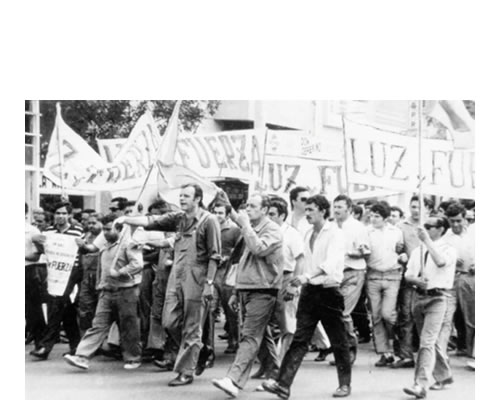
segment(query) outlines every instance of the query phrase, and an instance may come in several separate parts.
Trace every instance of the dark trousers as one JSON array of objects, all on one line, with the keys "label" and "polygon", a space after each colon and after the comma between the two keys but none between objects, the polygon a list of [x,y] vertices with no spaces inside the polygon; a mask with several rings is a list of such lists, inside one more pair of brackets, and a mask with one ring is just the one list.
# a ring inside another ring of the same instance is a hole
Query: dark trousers
[{"label": "dark trousers", "polygon": [[48,316],[47,319],[47,326],[44,332],[42,340],[40,342],[40,347],[45,347],[46,352],[50,352],[59,339],[59,335],[61,327],[61,322],[69,342],[70,350],[75,350],[80,340],[80,332],[77,320],[77,311],[75,306],[71,301],[69,296],[48,296],[47,307]]},{"label": "dark trousers", "polygon": [[308,350],[308,345],[315,331],[317,324],[321,321],[330,341],[336,361],[339,385],[351,385],[351,369],[348,339],[343,318],[344,300],[339,288],[325,288],[321,286],[307,285],[302,288],[299,300],[297,315],[297,328],[292,343],[283,360],[280,370],[278,381],[283,387],[290,387],[305,355]]},{"label": "dark trousers", "polygon": [[95,268],[84,268],[83,275],[78,298],[78,312],[80,329],[83,336],[86,330],[90,329],[92,325],[92,321],[95,315],[98,299],[98,292],[96,288],[96,265]]},{"label": "dark trousers", "polygon": [[43,313],[42,304],[46,295],[46,279],[47,273],[45,264],[33,264],[25,268],[25,311],[26,329],[29,334],[33,336],[35,347],[38,348],[46,326],[45,319]]},{"label": "dark trousers", "polygon": [[153,301],[153,282],[155,278],[155,273],[151,265],[144,266],[142,273],[142,279],[139,287],[140,291],[139,298],[139,313],[140,321],[141,343],[143,344],[143,348],[147,347],[148,338],[149,334],[151,310]]}]

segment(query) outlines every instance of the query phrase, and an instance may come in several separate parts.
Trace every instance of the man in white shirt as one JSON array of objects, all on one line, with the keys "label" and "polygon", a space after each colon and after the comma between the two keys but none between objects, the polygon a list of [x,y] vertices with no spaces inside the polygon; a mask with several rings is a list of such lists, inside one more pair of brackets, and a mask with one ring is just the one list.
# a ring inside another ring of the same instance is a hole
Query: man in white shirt
[{"label": "man in white shirt", "polygon": [[334,224],[328,221],[330,210],[330,203],[323,195],[315,195],[306,200],[306,217],[312,228],[306,233],[305,242],[305,272],[292,280],[291,285],[302,286],[297,314],[297,328],[291,345],[284,358],[276,381],[272,380],[263,382],[263,386],[265,390],[278,396],[283,399],[287,399],[290,395],[290,388],[303,359],[308,350],[308,346],[318,322],[321,321],[329,337],[337,363],[337,371],[339,386],[332,397],[344,397],[349,396],[351,389],[351,368],[347,335],[343,319],[344,299],[339,287],[343,278],[345,244],[343,232]]},{"label": "man in white shirt", "polygon": [[439,344],[438,338],[442,327],[447,308],[447,300],[453,285],[457,255],[455,250],[442,238],[449,226],[448,221],[442,217],[430,217],[422,227],[417,228],[417,235],[422,244],[411,253],[405,278],[408,283],[416,287],[416,300],[413,307],[413,313],[420,338],[420,344],[417,357],[413,387],[404,388],[404,392],[417,398],[425,398],[432,374],[436,380],[436,384],[432,385],[431,390],[437,385],[442,386],[453,382],[451,371],[446,354],[446,348],[442,348]]},{"label": "man in white shirt", "polygon": [[310,227],[305,217],[305,207],[307,199],[310,197],[310,193],[306,187],[297,186],[291,190],[289,196],[290,200],[290,204],[292,212],[287,220],[291,226],[298,230],[303,237],[307,231]]},{"label": "man in white shirt", "polygon": [[370,213],[371,226],[368,232],[371,251],[368,261],[367,284],[367,293],[371,307],[375,351],[382,356],[374,365],[378,367],[390,366],[394,362],[393,339],[394,335],[393,331],[397,316],[397,311],[396,307],[402,274],[399,262],[399,255],[403,250],[403,235],[401,230],[388,222],[390,215],[390,208],[387,203],[381,201],[372,205]]},{"label": "man in white shirt", "polygon": [[473,352],[475,333],[475,233],[474,225],[468,226],[466,219],[466,209],[462,204],[454,202],[449,205],[446,210],[446,215],[450,224],[450,229],[446,234],[444,238],[457,252],[457,263],[453,294],[452,298],[449,305],[451,309],[450,322],[450,332],[451,330],[451,317],[454,313],[455,319],[455,325],[457,332],[457,355],[465,355],[469,357],[473,357]]},{"label": "man in white shirt", "polygon": [[357,352],[357,340],[351,315],[358,302],[362,292],[365,281],[366,265],[365,259],[370,253],[368,231],[365,225],[351,216],[352,201],[347,195],[339,195],[334,199],[333,204],[335,221],[342,230],[344,234],[346,246],[346,252],[344,262],[344,272],[341,290],[344,297],[344,320],[349,340],[349,346],[351,363],[354,363]]}]

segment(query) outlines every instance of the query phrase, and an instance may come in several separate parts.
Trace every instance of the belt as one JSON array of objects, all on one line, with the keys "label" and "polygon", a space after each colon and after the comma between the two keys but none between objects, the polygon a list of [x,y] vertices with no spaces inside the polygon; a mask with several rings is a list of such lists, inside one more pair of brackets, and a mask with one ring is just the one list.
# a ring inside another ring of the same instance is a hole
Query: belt
[{"label": "belt", "polygon": [[431,297],[437,296],[446,295],[450,294],[448,289],[437,288],[427,289],[422,289],[417,287],[416,290],[417,294],[424,296],[433,296]]},{"label": "belt", "polygon": [[108,292],[116,292],[127,289],[132,289],[137,287],[137,285],[133,286],[123,287],[118,287],[110,288],[112,287],[107,287],[100,289],[100,290]]}]

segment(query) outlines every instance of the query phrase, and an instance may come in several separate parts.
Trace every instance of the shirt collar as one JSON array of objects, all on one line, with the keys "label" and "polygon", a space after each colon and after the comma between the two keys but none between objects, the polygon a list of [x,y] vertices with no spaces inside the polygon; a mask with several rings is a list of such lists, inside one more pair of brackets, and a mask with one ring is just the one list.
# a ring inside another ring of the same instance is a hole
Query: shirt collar
[{"label": "shirt collar", "polygon": [[268,222],[269,220],[265,215],[260,222],[259,224],[254,227],[253,228],[255,232],[259,233]]}]

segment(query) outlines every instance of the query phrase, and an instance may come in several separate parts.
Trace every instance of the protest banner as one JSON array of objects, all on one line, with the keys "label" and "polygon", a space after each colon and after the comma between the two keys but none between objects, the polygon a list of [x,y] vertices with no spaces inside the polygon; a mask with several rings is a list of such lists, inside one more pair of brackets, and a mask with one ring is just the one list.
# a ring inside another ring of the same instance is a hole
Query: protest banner
[{"label": "protest banner", "polygon": [[263,164],[265,130],[238,130],[236,131],[226,131],[210,134],[188,135],[179,135],[175,155],[175,164],[197,171],[203,177],[211,179],[222,177],[226,177],[250,181],[261,176]]},{"label": "protest banner", "polygon": [[55,296],[62,296],[66,288],[78,251],[78,246],[76,243],[74,236],[67,235],[56,233],[47,233],[45,244],[44,243],[45,254],[47,258],[47,278],[48,294]]},{"label": "protest banner", "polygon": [[117,155],[127,140],[126,138],[117,138],[113,139],[97,139],[97,142],[100,156],[108,163],[112,163],[115,159]]},{"label": "protest banner", "polygon": [[[416,137],[401,135],[382,131],[369,126],[357,124],[346,120],[346,165],[349,182],[375,186],[393,190],[409,192],[417,192],[419,183],[418,170],[419,161],[417,149],[418,145]],[[427,194],[461,198],[474,198],[475,184],[475,149],[455,149],[452,141],[432,139],[423,139],[422,148],[422,158],[423,192]]]},{"label": "protest banner", "polygon": [[[44,175],[56,184],[74,190],[115,190],[126,189],[141,185],[150,167],[155,160],[155,155],[160,136],[151,112],[147,111],[139,119],[112,163],[108,163],[96,152],[76,133],[65,123],[59,112],[56,118],[56,124],[50,142],[44,170]],[[57,131],[61,136],[61,148],[62,154],[59,158],[57,138]],[[60,159],[62,160],[63,167],[62,169]],[[64,176],[61,181],[61,172]]]}]

